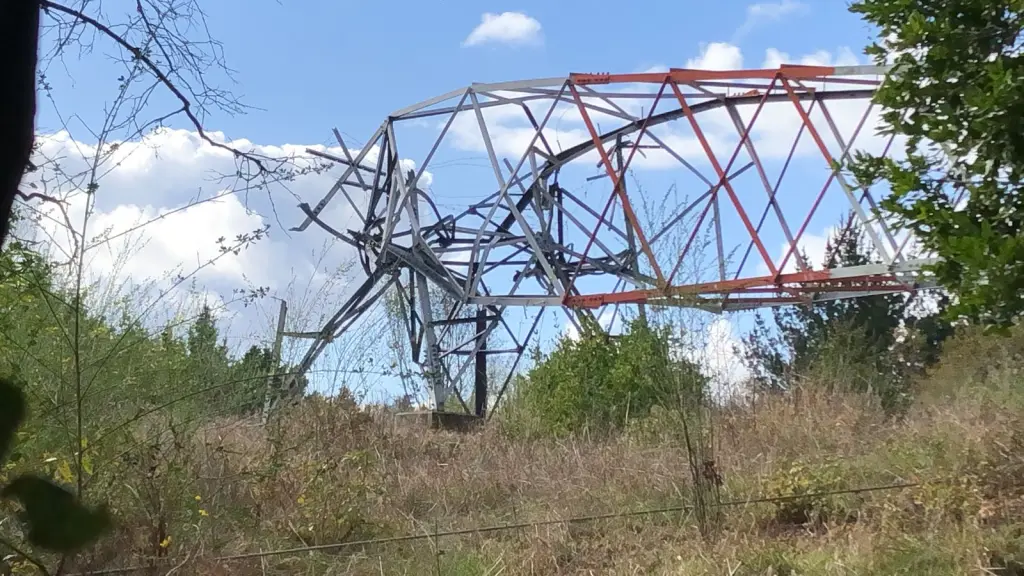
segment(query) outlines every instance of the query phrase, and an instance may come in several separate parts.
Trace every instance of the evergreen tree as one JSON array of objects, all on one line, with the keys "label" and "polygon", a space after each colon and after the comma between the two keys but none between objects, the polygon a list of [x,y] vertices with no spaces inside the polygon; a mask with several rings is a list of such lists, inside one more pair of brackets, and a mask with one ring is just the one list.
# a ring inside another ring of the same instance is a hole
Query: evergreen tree
[{"label": "evergreen tree", "polygon": [[[854,390],[873,390],[889,407],[894,407],[906,397],[908,376],[934,361],[941,342],[953,329],[934,314],[918,319],[906,315],[913,297],[906,294],[889,294],[819,302],[806,306],[779,307],[772,310],[775,327],[774,331],[760,314],[756,317],[754,329],[745,338],[745,361],[752,374],[753,384],[762,391],[782,391],[792,387],[794,376],[817,372],[830,384],[838,382]],[[859,266],[874,262],[862,229],[851,221],[852,214],[825,247],[824,264],[827,268]],[[913,352],[902,341],[913,341]],[[922,332],[921,337],[906,338],[917,332]]]},{"label": "evergreen tree", "polygon": [[264,398],[268,388],[268,378],[272,378],[276,372],[274,364],[273,352],[270,348],[253,345],[249,349],[238,362],[232,366],[231,374],[234,388],[237,392],[235,406],[239,412],[247,414],[255,413],[262,409]]},{"label": "evergreen tree", "polygon": [[228,413],[249,415],[262,411],[268,391],[274,404],[285,398],[303,396],[309,380],[303,375],[296,375],[294,367],[276,364],[272,348],[252,345],[240,359],[232,360],[226,343],[218,343],[220,335],[210,306],[204,306],[197,318],[189,328],[186,344],[188,363],[188,379],[198,393],[199,409],[218,414]]},{"label": "evergreen tree", "polygon": [[212,409],[219,411],[232,409],[224,403],[229,403],[234,395],[229,382],[229,371],[230,359],[226,344],[218,344],[219,333],[211,308],[205,303],[199,315],[189,328],[186,345],[188,360],[188,380],[197,394],[196,401],[205,409]]},{"label": "evergreen tree", "polygon": [[232,387],[235,392],[233,406],[234,411],[244,414],[253,414],[262,410],[269,392],[272,404],[285,399],[303,396],[308,385],[308,378],[304,375],[295,374],[297,367],[275,364],[272,348],[253,345],[231,368]]},{"label": "evergreen tree", "polygon": [[220,347],[217,342],[218,332],[212,310],[208,305],[204,304],[199,315],[190,327],[188,334],[188,353],[190,357],[198,359],[206,359],[212,361],[222,359],[227,361],[227,352],[226,347]]}]

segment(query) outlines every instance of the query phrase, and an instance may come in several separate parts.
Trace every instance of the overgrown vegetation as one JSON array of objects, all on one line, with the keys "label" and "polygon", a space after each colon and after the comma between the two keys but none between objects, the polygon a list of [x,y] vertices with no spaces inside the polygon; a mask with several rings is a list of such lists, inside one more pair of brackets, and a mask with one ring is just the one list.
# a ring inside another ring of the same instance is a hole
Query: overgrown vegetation
[{"label": "overgrown vegetation", "polygon": [[[870,391],[878,396],[887,411],[897,412],[906,408],[910,400],[912,380],[936,361],[940,345],[953,331],[952,324],[942,316],[949,301],[943,293],[897,294],[817,302],[804,306],[782,307],[771,310],[774,325],[770,325],[760,313],[756,318],[754,328],[746,337],[743,353],[756,390],[763,392],[783,392],[797,385],[800,378],[841,386],[848,391]],[[826,245],[824,263],[826,267],[851,267],[877,262],[877,257],[869,253],[862,229],[854,223],[852,213],[838,228]],[[915,307],[915,299],[925,298],[931,309]]]},{"label": "overgrown vegetation", "polygon": [[[5,382],[24,381],[24,386],[4,390],[3,423],[12,432],[22,421],[17,408],[22,396],[29,419],[19,431],[1,475],[12,480],[3,494],[20,502],[18,517],[27,518],[23,533],[11,524],[14,509],[4,509],[10,547],[22,540],[40,548],[24,555],[32,565],[45,565],[38,555],[41,549],[62,554],[81,547],[74,516],[93,526],[105,526],[107,508],[123,521],[125,510],[141,505],[151,516],[149,529],[159,543],[169,517],[174,517],[163,497],[133,481],[152,477],[161,465],[174,466],[180,456],[165,453],[168,442],[177,447],[200,427],[222,417],[258,413],[269,395],[274,399],[301,394],[304,379],[267,376],[287,373],[288,367],[276,367],[269,351],[254,347],[238,360],[230,357],[219,337],[211,307],[203,305],[195,317],[184,317],[158,331],[135,323],[130,301],[104,315],[94,313],[85,303],[90,299],[89,291],[75,292],[46,259],[16,240],[0,252],[0,374]],[[75,512],[79,500],[99,502],[104,510],[101,519],[93,522],[85,512]],[[167,487],[184,488],[180,476]],[[68,487],[62,493],[53,482]]]},{"label": "overgrown vegetation", "polygon": [[[10,272],[0,286],[4,307],[4,368],[27,378],[31,411],[2,474],[8,480],[30,471],[74,492],[81,476],[85,504],[107,509],[116,523],[106,537],[74,558],[44,551],[16,520],[17,503],[5,501],[0,536],[33,560],[5,550],[4,561],[15,573],[35,573],[34,561],[62,574],[105,567],[153,565],[156,573],[237,574],[261,573],[472,574],[516,573],[793,574],[965,574],[979,567],[1019,569],[1024,500],[1024,389],[1020,386],[1024,333],[995,337],[969,327],[944,343],[935,365],[913,379],[912,398],[899,419],[892,419],[873,390],[843,385],[843,374],[810,369],[845,348],[824,346],[781,393],[719,405],[701,399],[707,381],[693,365],[676,359],[665,331],[635,321],[619,339],[590,334],[562,342],[521,381],[513,401],[488,429],[475,434],[407,433],[388,418],[388,409],[363,410],[346,394],[328,398],[314,394],[288,405],[264,428],[250,409],[227,410],[230,404],[257,406],[242,375],[256,359],[226,356],[211,314],[203,309],[169,330],[129,331],[112,319],[90,316],[90,331],[111,372],[94,371],[88,402],[109,417],[84,420],[86,443],[77,451],[69,439],[59,374],[63,336],[42,323],[62,299],[59,283],[22,245],[5,252]],[[338,544],[419,534],[422,539],[254,557],[247,553]],[[702,500],[709,529],[701,533],[694,494],[712,486],[719,494]],[[479,533],[445,534],[477,527],[535,522],[542,525]],[[550,520],[605,514],[612,516],[557,525]],[[111,351],[111,342],[126,333],[133,345]],[[210,385],[210,370],[220,365],[222,389]],[[521,435],[525,412],[541,425]],[[666,508],[672,511],[615,517],[620,512]],[[847,489],[911,485],[863,493],[839,493]],[[717,478],[703,481],[707,457]],[[563,402],[544,406],[542,393]],[[583,371],[599,362],[601,373]],[[173,388],[160,375],[176,377]]]},{"label": "overgrown vegetation", "polygon": [[1020,294],[1024,284],[1024,241],[1021,224],[1024,219],[1024,142],[1021,138],[1021,119],[1024,115],[1024,60],[1021,49],[1024,6],[1019,0],[857,0],[850,9],[878,30],[878,40],[866,50],[878,63],[895,66],[874,99],[885,108],[884,118],[892,133],[905,136],[904,159],[857,153],[851,168],[862,186],[885,180],[893,192],[881,202],[886,215],[913,232],[924,247],[944,259],[933,268],[942,284],[957,297],[949,314],[995,327],[1010,327],[1024,310]]},{"label": "overgrown vegetation", "polygon": [[[103,34],[127,47],[119,95],[96,146],[82,225],[66,265],[15,238],[0,251],[0,574],[67,574],[109,569],[158,574],[394,574],[605,573],[618,574],[1024,574],[1024,345],[1020,225],[1021,1],[858,0],[851,8],[880,29],[883,42],[869,49],[878,61],[897,65],[878,99],[894,132],[907,136],[906,161],[859,156],[850,167],[862,185],[885,179],[893,190],[883,209],[946,261],[933,269],[949,293],[925,306],[905,295],[874,296],[774,310],[774,327],[761,317],[746,343],[751,395],[712,401],[712,380],[682,353],[670,328],[636,319],[616,338],[588,325],[578,339],[564,338],[520,378],[492,426],[476,434],[406,433],[391,418],[394,406],[360,406],[347,390],[331,397],[306,393],[307,382],[263,345],[232,355],[219,330],[215,306],[183,307],[166,323],[146,318],[155,303],[137,292],[106,300],[83,280],[90,199],[99,186],[95,176],[119,126],[129,141],[143,125],[127,88],[151,74],[185,106],[235,108],[233,99],[202,84],[203,71],[220,63],[166,30],[201,29],[190,10],[152,9],[155,25],[138,5],[139,18]],[[850,220],[827,246],[827,265],[858,266],[874,260]],[[213,141],[239,159],[243,185],[297,174]],[[87,20],[70,8],[46,1],[47,16],[71,31]],[[266,233],[265,227],[222,243],[221,254],[235,254]],[[174,91],[173,82],[182,79],[196,91]],[[431,302],[442,316],[453,302]],[[175,81],[154,72],[175,69]]]},{"label": "overgrown vegetation", "polygon": [[563,338],[547,357],[535,350],[534,367],[526,376],[518,378],[508,410],[514,412],[517,427],[555,436],[586,432],[601,434],[623,429],[630,420],[642,420],[656,407],[674,409],[684,406],[697,407],[703,402],[708,382],[696,365],[670,351],[668,327],[651,327],[642,319],[634,319],[621,336],[611,337],[598,328],[586,324],[580,338]]}]

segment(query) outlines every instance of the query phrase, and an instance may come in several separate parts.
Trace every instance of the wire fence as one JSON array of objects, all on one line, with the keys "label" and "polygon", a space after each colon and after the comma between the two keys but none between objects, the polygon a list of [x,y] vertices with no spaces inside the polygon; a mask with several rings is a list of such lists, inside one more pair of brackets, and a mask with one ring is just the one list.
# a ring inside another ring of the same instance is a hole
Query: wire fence
[{"label": "wire fence", "polygon": [[[512,523],[443,531],[436,531],[373,539],[360,540],[218,556],[198,556],[182,558],[160,558],[146,564],[77,573],[72,576],[102,576],[132,573],[164,566],[170,568],[183,566],[191,562],[229,562],[300,554],[312,552],[334,551],[347,548],[404,543],[433,539],[436,543],[440,538],[481,534],[578,523],[587,523],[596,521],[691,511],[694,507],[688,503],[674,506],[621,511],[564,518]],[[876,492],[901,490],[920,486],[920,482],[910,482],[774,497],[765,497],[721,502],[710,506],[716,508],[739,507],[760,504],[769,504],[806,499],[811,499]]]}]

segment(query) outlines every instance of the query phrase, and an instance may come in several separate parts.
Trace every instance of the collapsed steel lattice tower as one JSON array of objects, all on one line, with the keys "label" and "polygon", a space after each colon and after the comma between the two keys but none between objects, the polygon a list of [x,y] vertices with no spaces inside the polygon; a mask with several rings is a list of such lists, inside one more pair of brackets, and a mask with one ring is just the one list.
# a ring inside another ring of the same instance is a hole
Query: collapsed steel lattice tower
[{"label": "collapsed steel lattice tower", "polygon": [[[508,353],[520,358],[545,307],[561,307],[572,315],[592,315],[605,307],[659,305],[690,306],[718,312],[912,290],[930,282],[920,270],[932,260],[909,255],[909,237],[877,217],[875,195],[851,184],[841,169],[875,109],[870,100],[886,70],[875,66],[834,67],[784,65],[776,69],[729,71],[674,69],[665,72],[626,74],[571,74],[567,77],[472,85],[392,113],[355,155],[334,130],[342,154],[309,151],[346,167],[338,181],[316,206],[300,205],[307,218],[295,231],[315,225],[357,249],[366,279],[315,338],[299,369],[306,371],[331,340],[343,333],[391,287],[398,289],[414,360],[423,368],[437,409],[441,410],[459,380],[486,354]],[[445,213],[421,183],[457,118],[474,122],[495,181],[459,213]],[[880,263],[854,267],[813,269],[797,246],[828,193],[835,194],[865,232]],[[638,188],[627,185],[625,175],[638,156],[648,163],[654,155],[694,177],[689,201],[663,207],[656,229],[642,223],[636,212]],[[443,121],[439,136],[414,170],[404,161],[394,128],[404,122]],[[821,178],[797,205],[781,208],[787,193],[786,170],[798,149],[818,157]],[[703,228],[709,229],[716,256],[712,276],[681,279],[680,268]],[[599,167],[603,175],[585,179],[604,188],[593,205],[558,179],[573,163]],[[519,116],[522,126],[513,134],[505,130],[501,138],[529,139],[515,157],[500,157],[509,145],[492,137],[496,109]],[[776,121],[785,107],[799,126],[789,143],[758,138],[758,125]],[[358,220],[357,227],[340,231],[320,217],[340,191]],[[578,140],[567,148],[553,141],[552,117],[573,116]],[[515,334],[504,319],[510,308],[526,309],[533,319],[525,337]],[[764,236],[767,223],[776,226],[787,247],[779,259],[770,255]],[[507,333],[514,345],[504,350],[486,350],[488,336],[498,329]],[[453,304],[445,317],[435,317],[430,295],[440,290]],[[458,343],[444,338],[454,325],[475,325],[473,336]],[[839,119],[829,110],[861,100],[864,112]],[[668,232],[683,226],[685,241],[667,250],[659,246]],[[765,167],[764,154],[786,160],[776,177]],[[723,233],[723,221],[732,217],[736,231]],[[725,125],[732,136],[720,135]]]}]

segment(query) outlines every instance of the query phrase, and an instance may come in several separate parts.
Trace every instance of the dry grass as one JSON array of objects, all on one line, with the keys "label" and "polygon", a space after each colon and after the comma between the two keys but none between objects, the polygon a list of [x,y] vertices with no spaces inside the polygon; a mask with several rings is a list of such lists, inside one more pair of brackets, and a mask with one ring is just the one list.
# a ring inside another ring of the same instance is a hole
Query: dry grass
[{"label": "dry grass", "polygon": [[[175,574],[733,574],[1024,574],[1024,389],[1009,361],[1003,369],[963,384],[948,381],[953,368],[947,363],[922,384],[922,399],[899,422],[889,418],[866,396],[815,393],[813,385],[794,395],[716,409],[712,419],[716,464],[724,479],[723,500],[912,481],[920,487],[797,503],[816,521],[803,525],[792,523],[779,505],[761,504],[725,508],[712,537],[703,540],[690,513],[676,512],[435,538],[431,534],[483,526],[542,521],[629,510],[684,505],[690,501],[691,477],[681,433],[666,418],[655,437],[627,434],[605,439],[522,440],[505,433],[499,424],[474,434],[409,432],[395,429],[386,415],[361,413],[348,399],[304,401],[267,430],[247,421],[221,421],[180,436],[160,435],[160,457],[121,467],[104,489],[123,521],[120,532],[84,561],[82,568],[138,564],[165,552],[172,565],[188,558]],[[404,535],[421,533],[426,539],[214,563],[211,557]],[[960,356],[955,370],[966,370]]]}]

